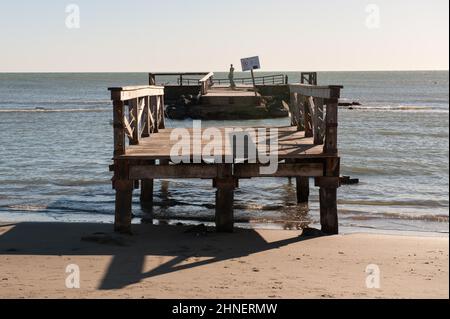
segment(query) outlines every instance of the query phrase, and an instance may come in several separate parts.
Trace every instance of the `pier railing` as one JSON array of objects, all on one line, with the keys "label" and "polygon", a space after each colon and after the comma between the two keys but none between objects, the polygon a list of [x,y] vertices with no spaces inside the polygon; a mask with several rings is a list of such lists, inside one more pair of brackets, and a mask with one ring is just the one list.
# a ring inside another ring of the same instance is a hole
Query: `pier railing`
[{"label": "pier railing", "polygon": [[[277,75],[257,76],[255,78],[255,84],[258,85],[281,85],[286,84],[288,83],[288,79],[287,75],[281,74],[275,74]],[[237,84],[247,84],[252,85],[253,81],[251,77],[247,77],[243,78],[234,78],[234,82]],[[214,84],[221,85],[229,85],[231,80],[222,78],[223,79],[215,79],[213,80]]]},{"label": "pier railing", "polygon": [[127,135],[130,145],[137,145],[142,137],[147,137],[165,127],[164,118],[164,87],[156,86],[129,86],[127,87],[114,87],[109,89],[113,103],[114,148],[114,155],[116,156],[125,154],[126,143],[125,138]]},{"label": "pier railing", "polygon": [[[211,72],[177,72],[173,73],[149,73],[149,85],[157,85],[157,77],[164,77],[167,79],[175,79],[174,83],[170,81],[163,84],[176,84],[180,86],[187,85],[199,85],[201,80],[197,77],[204,77],[210,74]],[[188,78],[194,76],[198,78]]]},{"label": "pier railing", "polygon": [[301,74],[300,83],[303,84],[317,85],[317,72],[301,72]]},{"label": "pier railing", "polygon": [[290,94],[290,106],[291,126],[297,126],[298,131],[305,131],[305,137],[313,137],[315,145],[324,145],[324,153],[330,154],[334,154],[338,153],[337,146],[338,106],[338,101],[340,97],[340,90],[344,87],[340,86],[321,86],[301,84],[289,84]]}]

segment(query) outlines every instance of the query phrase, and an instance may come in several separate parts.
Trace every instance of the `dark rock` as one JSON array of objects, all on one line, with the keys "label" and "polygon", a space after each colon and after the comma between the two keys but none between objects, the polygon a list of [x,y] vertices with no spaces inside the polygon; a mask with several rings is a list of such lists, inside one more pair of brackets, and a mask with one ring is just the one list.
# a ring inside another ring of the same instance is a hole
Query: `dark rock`
[{"label": "dark rock", "polygon": [[354,101],[352,102],[340,102],[339,101],[338,106],[349,107],[356,106],[360,106],[361,104],[361,103]]},{"label": "dark rock", "polygon": [[359,179],[357,178],[352,178],[349,176],[344,176],[340,177],[340,183],[343,185],[354,185],[359,183]]},{"label": "dark rock", "polygon": [[166,108],[166,112],[167,116],[171,119],[183,119],[187,117],[186,108],[185,106],[177,105],[171,105]]}]

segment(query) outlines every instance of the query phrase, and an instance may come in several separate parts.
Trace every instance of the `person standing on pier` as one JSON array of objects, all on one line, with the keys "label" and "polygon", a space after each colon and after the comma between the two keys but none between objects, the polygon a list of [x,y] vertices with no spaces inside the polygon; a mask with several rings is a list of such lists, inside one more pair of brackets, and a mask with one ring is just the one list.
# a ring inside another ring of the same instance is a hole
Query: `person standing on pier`
[{"label": "person standing on pier", "polygon": [[235,71],[233,64],[231,64],[229,74],[228,76],[230,84],[231,89],[235,89],[236,87],[236,85],[234,81],[234,69]]}]

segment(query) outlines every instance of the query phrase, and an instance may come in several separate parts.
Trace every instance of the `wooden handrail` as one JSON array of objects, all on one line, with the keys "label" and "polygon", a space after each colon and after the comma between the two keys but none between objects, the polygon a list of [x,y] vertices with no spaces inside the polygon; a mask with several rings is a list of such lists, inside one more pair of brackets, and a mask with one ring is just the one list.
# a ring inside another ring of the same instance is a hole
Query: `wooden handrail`
[{"label": "wooden handrail", "polygon": [[162,72],[158,73],[149,73],[149,85],[156,85],[156,77],[159,76],[174,76],[178,77],[178,83],[181,87],[182,86],[184,81],[184,77],[189,76],[203,76],[209,74],[208,72]]},{"label": "wooden handrail", "polygon": [[[113,87],[108,89],[111,93],[111,99],[113,103],[114,148],[114,156],[124,155],[126,150],[125,136],[128,136],[130,145],[137,145],[142,137],[147,137],[165,127],[164,118],[164,87],[158,86],[129,86],[125,87]],[[127,105],[128,109],[124,109]]]},{"label": "wooden handrail", "polygon": [[302,72],[301,74],[300,83],[304,84],[317,85],[317,72]]},{"label": "wooden handrail", "polygon": [[212,86],[213,82],[212,81],[214,74],[213,72],[210,72],[201,79],[200,78],[199,82],[201,86],[201,94],[203,95],[207,94],[208,89]]},{"label": "wooden handrail", "polygon": [[337,154],[338,151],[337,144],[338,108],[338,103],[340,96],[340,91],[344,86],[322,86],[302,84],[289,84],[290,94],[290,106],[291,125],[296,126],[299,131],[305,131],[305,137],[314,137],[314,145],[324,145],[324,153],[331,154]]},{"label": "wooden handrail", "polygon": [[[255,80],[256,84],[264,85],[266,84],[268,85],[273,84],[287,84],[287,75],[281,74],[278,74],[274,75],[270,75],[255,77]],[[250,77],[246,78],[234,78],[234,81],[237,83],[245,84],[245,82],[248,82],[249,84],[253,84],[253,79]],[[224,78],[220,79],[214,79],[214,83],[220,85],[222,82],[229,83],[229,79],[225,79]]]}]

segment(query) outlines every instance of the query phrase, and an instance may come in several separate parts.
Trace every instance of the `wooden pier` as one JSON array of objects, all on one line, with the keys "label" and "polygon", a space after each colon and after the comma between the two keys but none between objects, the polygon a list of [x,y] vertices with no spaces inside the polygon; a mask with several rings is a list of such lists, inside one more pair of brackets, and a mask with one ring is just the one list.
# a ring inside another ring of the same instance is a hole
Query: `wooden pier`
[{"label": "wooden pier", "polygon": [[[297,187],[297,198],[299,203],[307,203],[309,194],[309,178],[315,178],[315,186],[320,188],[320,220],[323,232],[330,234],[338,234],[337,198],[337,189],[340,185],[340,161],[337,144],[338,102],[342,86],[321,86],[305,84],[289,84],[291,126],[277,128],[276,136],[269,135],[263,142],[259,138],[247,142],[259,147],[258,143],[265,143],[272,138],[278,141],[278,150],[277,154],[278,168],[273,174],[261,174],[261,166],[267,166],[255,158],[246,158],[226,163],[225,158],[235,158],[235,150],[232,146],[233,136],[227,135],[224,128],[217,128],[223,138],[218,142],[219,156],[214,157],[215,161],[195,161],[202,156],[198,153],[200,148],[190,143],[189,163],[175,164],[170,154],[176,143],[169,138],[174,128],[166,128],[164,117],[164,87],[154,85],[134,87],[120,87],[110,88],[113,104],[114,138],[114,164],[109,168],[114,172],[113,187],[116,193],[115,214],[115,230],[124,233],[131,233],[132,205],[132,191],[140,187],[140,198],[143,206],[151,210],[153,203],[153,180],[158,179],[198,178],[212,180],[212,187],[216,188],[215,207],[215,219],[217,232],[233,232],[233,209],[234,191],[239,185],[239,179],[281,177],[292,177],[296,179]],[[204,96],[211,90],[211,76],[206,75],[200,85]],[[190,129],[189,134],[199,134]],[[242,126],[242,131],[250,128]],[[200,134],[204,134],[205,129],[201,129]],[[150,78],[151,85],[156,83]],[[270,126],[263,129],[269,130]]]}]

